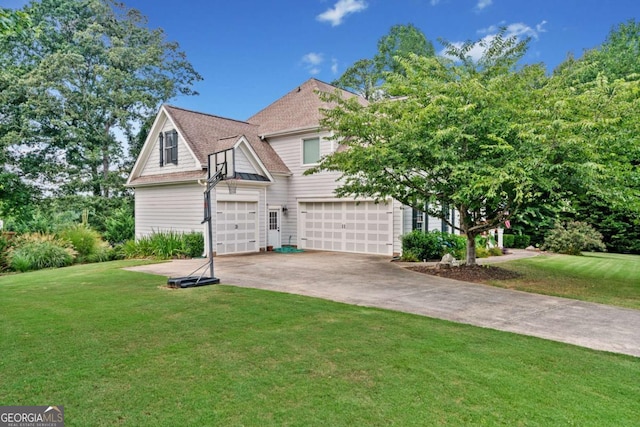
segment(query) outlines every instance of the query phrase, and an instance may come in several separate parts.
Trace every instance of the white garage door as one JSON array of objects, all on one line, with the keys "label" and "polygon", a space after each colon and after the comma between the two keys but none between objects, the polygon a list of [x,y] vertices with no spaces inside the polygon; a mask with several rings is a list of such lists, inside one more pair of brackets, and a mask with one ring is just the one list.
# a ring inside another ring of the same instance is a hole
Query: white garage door
[{"label": "white garage door", "polygon": [[217,204],[216,215],[216,249],[217,254],[225,254],[249,252],[254,252],[258,251],[258,235],[257,212],[258,207],[256,202],[219,201]]},{"label": "white garage door", "polygon": [[393,218],[391,205],[386,203],[362,202],[358,204],[354,202],[308,202],[300,204],[301,224],[301,242],[302,248],[311,249],[375,254],[392,255],[393,249]]}]

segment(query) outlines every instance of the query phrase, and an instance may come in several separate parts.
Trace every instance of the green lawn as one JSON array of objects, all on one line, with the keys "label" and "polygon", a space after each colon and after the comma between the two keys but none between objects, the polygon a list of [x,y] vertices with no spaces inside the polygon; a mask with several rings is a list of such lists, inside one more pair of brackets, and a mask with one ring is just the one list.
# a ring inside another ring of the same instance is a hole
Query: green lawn
[{"label": "green lawn", "polygon": [[559,343],[394,312],[346,305],[306,297],[225,286],[213,286],[181,290],[166,290],[164,278],[117,269],[132,263],[114,262],[0,277],[0,405],[64,405],[67,426],[176,426],[180,425],[313,426],[537,425],[636,426],[640,412],[640,358],[604,353]]},{"label": "green lawn", "polygon": [[545,255],[498,264],[501,267],[520,272],[524,276],[516,280],[490,282],[492,285],[531,292],[565,297],[626,307],[640,309],[640,256],[636,255],[611,254],[606,253],[586,253],[582,256],[556,255]]}]

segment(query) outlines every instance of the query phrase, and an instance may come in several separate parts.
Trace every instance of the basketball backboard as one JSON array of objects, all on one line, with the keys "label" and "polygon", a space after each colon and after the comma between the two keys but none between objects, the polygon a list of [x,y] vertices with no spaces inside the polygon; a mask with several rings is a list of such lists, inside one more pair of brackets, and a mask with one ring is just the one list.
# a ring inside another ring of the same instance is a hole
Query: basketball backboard
[{"label": "basketball backboard", "polygon": [[235,176],[235,167],[234,150],[232,147],[231,149],[223,150],[209,155],[209,171],[210,177],[221,171],[222,175],[221,179],[233,179]]}]

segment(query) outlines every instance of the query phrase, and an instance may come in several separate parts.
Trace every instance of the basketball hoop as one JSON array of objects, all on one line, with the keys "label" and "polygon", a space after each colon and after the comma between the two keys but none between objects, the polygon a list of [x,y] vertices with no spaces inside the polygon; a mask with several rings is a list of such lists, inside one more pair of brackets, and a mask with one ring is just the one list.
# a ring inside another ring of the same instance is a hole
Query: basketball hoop
[{"label": "basketball hoop", "polygon": [[237,186],[237,179],[229,179],[224,181],[226,184],[228,188],[228,193],[231,194],[236,194]]}]

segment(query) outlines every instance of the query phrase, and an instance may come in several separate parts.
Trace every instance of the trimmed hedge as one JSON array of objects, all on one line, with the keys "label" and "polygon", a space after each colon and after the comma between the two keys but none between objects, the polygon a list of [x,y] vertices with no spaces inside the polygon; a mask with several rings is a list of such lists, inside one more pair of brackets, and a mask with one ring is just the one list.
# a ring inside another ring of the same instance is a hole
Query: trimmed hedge
[{"label": "trimmed hedge", "polygon": [[438,231],[426,232],[419,230],[415,230],[402,236],[402,249],[403,253],[402,258],[407,261],[416,261],[440,259],[448,253],[459,259],[463,257],[466,249],[466,239],[461,236]]},{"label": "trimmed hedge", "polygon": [[506,248],[516,248],[523,249],[527,248],[530,244],[531,238],[529,235],[521,235],[503,234],[503,246]]}]

